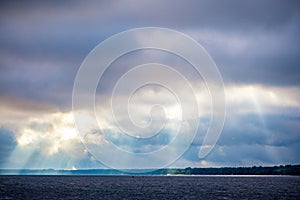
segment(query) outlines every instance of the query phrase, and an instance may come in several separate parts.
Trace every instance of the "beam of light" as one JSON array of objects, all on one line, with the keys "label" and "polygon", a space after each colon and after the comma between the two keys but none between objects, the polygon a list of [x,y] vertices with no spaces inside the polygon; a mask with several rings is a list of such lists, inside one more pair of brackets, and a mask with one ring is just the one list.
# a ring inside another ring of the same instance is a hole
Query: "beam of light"
[{"label": "beam of light", "polygon": [[[12,166],[19,169],[26,168],[48,168],[50,164],[53,168],[71,169],[74,165],[77,159],[81,159],[84,155],[83,149],[81,155],[71,155],[74,154],[78,154],[78,148],[83,148],[76,132],[75,126],[73,122],[72,113],[52,113],[39,118],[29,118],[23,127],[19,127],[16,137],[17,145],[10,155],[5,164],[4,167],[10,168]],[[52,126],[44,125],[48,123],[52,124]]]},{"label": "beam of light", "polygon": [[258,99],[258,94],[254,88],[252,87],[248,88],[250,89],[249,92],[250,96],[255,108],[255,112],[257,113],[261,123],[262,124],[264,129],[268,128],[266,126],[266,124],[263,116],[263,112],[262,107]]}]

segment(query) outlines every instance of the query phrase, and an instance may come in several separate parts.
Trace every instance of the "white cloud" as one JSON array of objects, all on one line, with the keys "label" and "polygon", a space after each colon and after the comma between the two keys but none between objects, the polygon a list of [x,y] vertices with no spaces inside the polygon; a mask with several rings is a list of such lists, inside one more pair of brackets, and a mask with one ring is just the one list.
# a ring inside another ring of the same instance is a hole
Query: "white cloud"
[{"label": "white cloud", "polygon": [[282,108],[288,107],[293,108],[300,109],[300,88],[296,87],[277,87],[273,86],[253,85],[241,85],[237,86],[235,85],[231,85],[226,88],[226,95],[227,105],[229,109],[233,108],[236,112],[245,114],[250,113],[255,113],[259,112],[261,114],[275,114],[282,111]]}]

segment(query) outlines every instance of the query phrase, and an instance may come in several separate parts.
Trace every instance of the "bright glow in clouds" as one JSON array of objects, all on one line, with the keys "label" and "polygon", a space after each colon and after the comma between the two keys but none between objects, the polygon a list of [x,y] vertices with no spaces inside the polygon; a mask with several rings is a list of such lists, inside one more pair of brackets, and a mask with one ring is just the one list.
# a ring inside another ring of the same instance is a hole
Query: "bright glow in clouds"
[{"label": "bright glow in clouds", "polygon": [[[76,131],[72,113],[51,113],[38,117],[40,118],[30,118],[24,119],[20,126],[16,130],[16,139],[17,145],[11,154],[5,166],[14,166],[14,168],[30,167],[39,168],[51,167],[60,168],[70,168],[73,163],[78,159],[82,159],[88,155],[82,146],[80,139],[77,134]],[[31,161],[33,155],[37,156]],[[63,156],[65,160],[61,160]],[[72,163],[68,163],[71,159]]]},{"label": "bright glow in clouds", "polygon": [[28,120],[24,127],[20,127],[18,131],[17,142],[20,146],[33,145],[38,145],[43,142],[47,141],[48,145],[44,147],[43,152],[46,156],[56,154],[61,149],[68,147],[70,141],[74,140],[78,142],[79,141],[76,132],[75,126],[73,120],[72,113],[55,113],[47,115],[43,118],[33,118]]},{"label": "bright glow in clouds", "polygon": [[233,85],[226,88],[226,95],[228,106],[235,106],[238,108],[236,111],[244,114],[248,113],[252,113],[258,110],[265,114],[277,112],[277,109],[273,108],[286,107],[295,107],[300,108],[300,94],[299,96],[300,89],[295,87],[268,87],[260,85],[247,85],[235,86]]}]

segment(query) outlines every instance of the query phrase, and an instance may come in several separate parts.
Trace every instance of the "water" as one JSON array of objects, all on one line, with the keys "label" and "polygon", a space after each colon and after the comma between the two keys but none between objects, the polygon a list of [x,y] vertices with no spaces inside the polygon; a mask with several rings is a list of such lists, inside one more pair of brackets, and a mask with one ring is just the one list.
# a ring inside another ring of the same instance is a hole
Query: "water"
[{"label": "water", "polygon": [[300,177],[284,176],[133,176],[40,176],[0,176],[0,199],[94,199],[186,199],[284,199],[300,199]]}]

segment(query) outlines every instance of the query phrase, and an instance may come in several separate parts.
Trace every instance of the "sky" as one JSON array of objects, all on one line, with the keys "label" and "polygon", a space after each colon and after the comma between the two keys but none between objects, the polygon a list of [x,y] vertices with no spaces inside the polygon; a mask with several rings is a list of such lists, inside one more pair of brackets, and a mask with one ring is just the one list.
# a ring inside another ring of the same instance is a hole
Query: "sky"
[{"label": "sky", "polygon": [[[127,138],[120,137],[120,127],[114,126],[106,108],[109,102],[109,96],[118,79],[132,66],[152,62],[164,63],[174,67],[186,77],[196,89],[195,93],[200,111],[194,119],[199,122],[199,132],[186,152],[169,167],[206,167],[300,164],[300,5],[298,1],[279,1],[275,0],[257,1],[185,1],[173,0],[135,1],[131,0],[119,1],[17,1],[0,2],[0,168],[51,168],[60,169],[83,168],[107,168],[83,145],[75,125],[72,110],[72,92],[76,74],[87,55],[101,42],[113,35],[130,29],[144,27],[160,27],[177,30],[189,36],[203,46],[214,61],[223,79],[226,98],[226,117],[222,133],[212,151],[203,160],[197,156],[210,120],[211,103],[207,89],[201,78],[197,77],[189,65],[181,59],[167,52],[149,49],[130,53],[115,61],[105,73],[97,88],[96,97],[97,118],[106,136],[110,138],[114,144],[129,151],[144,152],[169,144],[177,125],[176,121],[180,114],[176,101],[167,91],[156,86],[145,87],[132,98],[133,111],[132,118],[142,126],[147,126],[150,109],[154,128],[160,125],[161,118],[167,118],[169,125],[163,130],[161,135],[145,143],[131,143]],[[127,100],[123,89],[116,96],[115,110],[123,128],[131,129],[127,110],[122,104]],[[150,72],[137,77],[143,79],[157,77],[171,82],[176,89],[182,89],[182,84],[163,74],[154,74]],[[159,109],[152,110],[148,107],[156,104],[167,106],[164,114]],[[141,132],[142,136],[152,135],[152,129],[148,128]],[[93,135],[101,134],[92,129]]]}]

